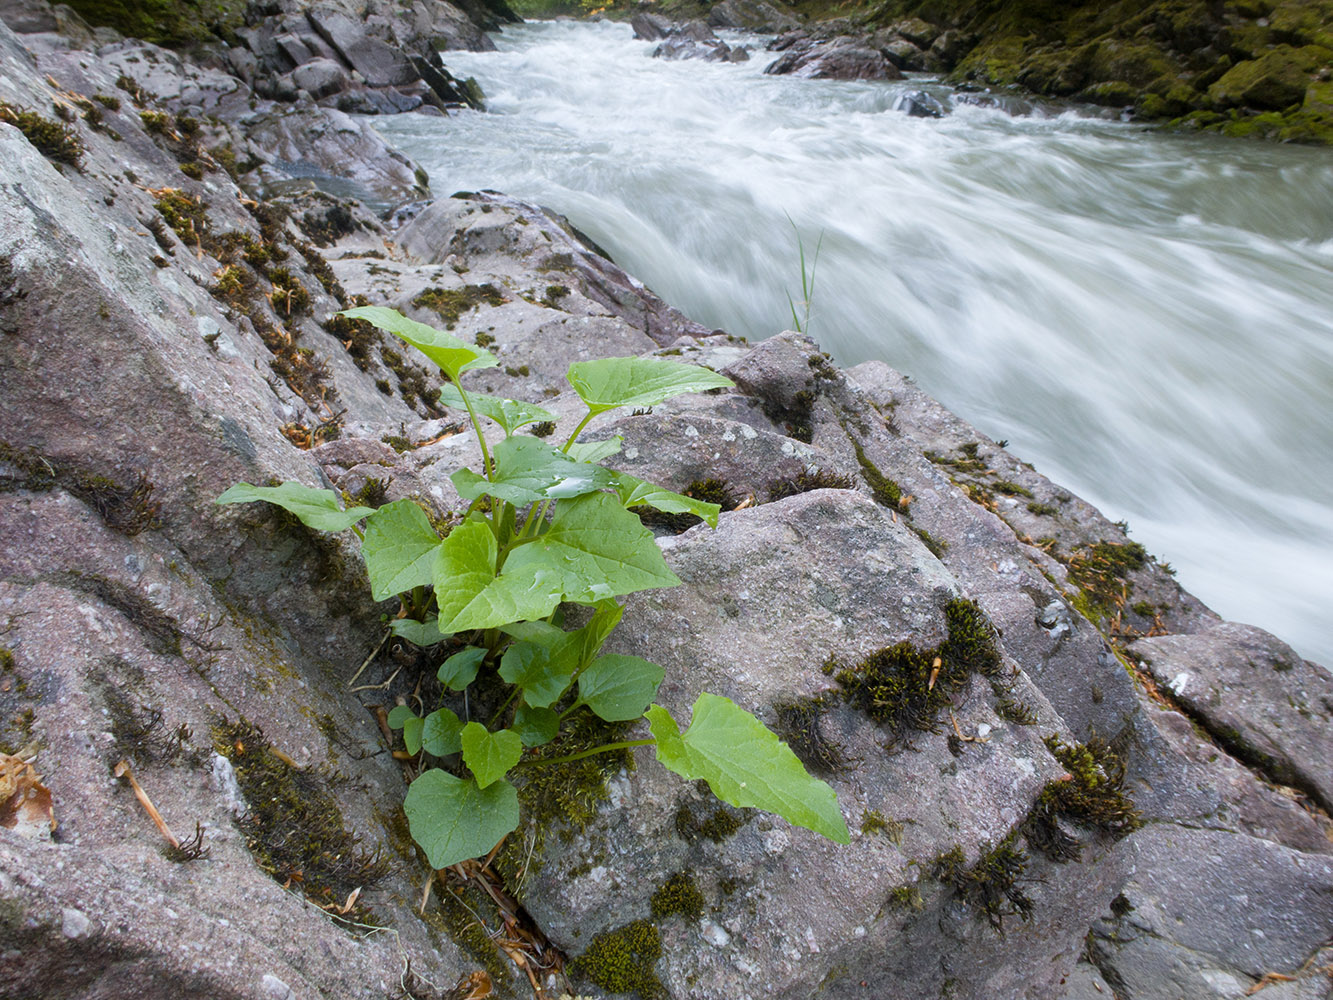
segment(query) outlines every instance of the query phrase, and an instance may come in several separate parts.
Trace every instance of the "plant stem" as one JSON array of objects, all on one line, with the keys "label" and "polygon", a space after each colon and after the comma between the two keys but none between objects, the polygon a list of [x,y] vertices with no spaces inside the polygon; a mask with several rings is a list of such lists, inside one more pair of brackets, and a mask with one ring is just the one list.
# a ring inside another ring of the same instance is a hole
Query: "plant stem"
[{"label": "plant stem", "polygon": [[483,470],[488,480],[492,478],[493,470],[490,456],[484,436],[478,418],[468,395],[461,385],[461,379],[452,379],[458,389],[466,408],[483,456]]},{"label": "plant stem", "polygon": [[583,752],[555,758],[530,760],[522,761],[519,766],[526,765],[541,765],[562,763],[574,761],[598,754],[640,746],[655,745],[656,739],[649,739],[626,741],[603,745]]},{"label": "plant stem", "polygon": [[568,453],[570,449],[577,440],[580,434],[597,414],[590,409],[588,413],[585,417],[572,433],[562,448],[563,453]]},{"label": "plant stem", "polygon": [[504,711],[519,693],[521,689],[515,686],[509,695],[501,705],[496,710],[489,721],[488,726],[493,725],[501,716]]}]

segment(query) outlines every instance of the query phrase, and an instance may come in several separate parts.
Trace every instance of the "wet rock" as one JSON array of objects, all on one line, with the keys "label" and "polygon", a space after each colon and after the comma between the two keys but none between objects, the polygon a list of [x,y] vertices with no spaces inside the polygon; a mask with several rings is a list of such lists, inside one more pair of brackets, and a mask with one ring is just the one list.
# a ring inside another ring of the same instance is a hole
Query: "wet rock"
[{"label": "wet rock", "polygon": [[1230,752],[1276,781],[1303,789],[1327,809],[1333,806],[1333,754],[1329,754],[1333,719],[1333,678],[1322,668],[1304,660],[1287,645],[1259,628],[1223,622],[1203,633],[1142,638],[1131,645],[1129,652],[1143,663],[1155,681],[1165,689]]},{"label": "wet rock", "polygon": [[364,25],[341,11],[323,6],[315,6],[306,13],[311,26],[337,53],[346,64],[361,74],[369,86],[391,86],[409,83],[417,79],[417,74],[407,54],[368,34]]},{"label": "wet rock", "polygon": [[1208,88],[1208,97],[1218,108],[1245,107],[1267,110],[1280,110],[1302,101],[1310,81],[1309,69],[1301,55],[1288,46],[1284,45],[1264,54],[1261,58],[1236,65]]},{"label": "wet rock", "polygon": [[800,22],[794,15],[762,0],[724,0],[710,10],[707,17],[708,24],[717,28],[728,28],[767,33],[780,33],[799,28]]},{"label": "wet rock", "polygon": [[938,99],[923,91],[914,91],[897,96],[893,104],[893,110],[904,113],[910,117],[941,118],[947,114],[947,109]]},{"label": "wet rock", "polygon": [[295,87],[306,91],[316,100],[344,91],[348,87],[350,80],[347,73],[341,65],[333,60],[322,58],[314,58],[296,67],[288,77]]},{"label": "wet rock", "polygon": [[675,24],[668,18],[662,15],[647,13],[635,14],[631,21],[635,38],[647,41],[656,41],[668,37],[675,29]]},{"label": "wet rock", "polygon": [[808,44],[797,42],[764,70],[768,75],[790,75],[813,79],[863,80],[893,80],[902,78],[902,72],[878,50],[870,48],[853,38],[842,36],[828,41]]}]

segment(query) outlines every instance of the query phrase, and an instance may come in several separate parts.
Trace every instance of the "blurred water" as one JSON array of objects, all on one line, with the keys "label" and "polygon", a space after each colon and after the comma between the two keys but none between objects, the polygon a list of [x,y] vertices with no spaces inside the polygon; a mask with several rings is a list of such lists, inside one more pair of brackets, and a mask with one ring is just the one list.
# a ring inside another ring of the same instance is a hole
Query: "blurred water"
[{"label": "blurred water", "polygon": [[923,83],[844,83],[763,77],[766,52],[739,66],[657,60],[622,24],[534,23],[497,35],[498,53],[448,53],[451,71],[480,80],[493,113],[377,118],[380,131],[429,171],[436,194],[490,187],[564,212],[629,270],[694,319],[757,340],[791,325],[787,294],[799,299],[798,229],[809,254],[822,236],[810,331],[845,366],[876,357],[909,374],[949,407],[1115,519],[1128,519],[1135,538],[1176,567],[1180,582],[1224,616],[1268,628],[1309,656],[1333,667],[1333,182],[1330,150],[1149,134],[1134,125],[1082,116],[1021,117],[963,104],[944,120],[915,119],[891,110],[895,97]]}]

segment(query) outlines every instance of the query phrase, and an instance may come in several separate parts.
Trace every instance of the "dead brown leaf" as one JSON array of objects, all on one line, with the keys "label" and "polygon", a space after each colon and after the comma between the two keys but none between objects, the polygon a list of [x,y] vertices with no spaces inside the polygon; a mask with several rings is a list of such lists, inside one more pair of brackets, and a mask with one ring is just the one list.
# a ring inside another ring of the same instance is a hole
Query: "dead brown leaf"
[{"label": "dead brown leaf", "polygon": [[0,826],[33,838],[47,839],[57,825],[54,818],[51,792],[40,781],[40,777],[30,764],[16,757],[0,753]]}]

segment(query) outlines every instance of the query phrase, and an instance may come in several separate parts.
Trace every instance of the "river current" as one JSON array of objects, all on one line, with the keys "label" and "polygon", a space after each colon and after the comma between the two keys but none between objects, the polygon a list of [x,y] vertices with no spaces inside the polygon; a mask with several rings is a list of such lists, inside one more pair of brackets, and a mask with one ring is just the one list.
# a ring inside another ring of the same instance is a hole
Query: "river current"
[{"label": "river current", "polygon": [[946,99],[950,91],[924,78],[885,84],[814,81],[761,75],[771,56],[759,49],[743,64],[661,61],[621,23],[536,22],[497,34],[497,53],[446,53],[452,73],[479,79],[491,113],[462,112],[445,119],[406,114],[374,121],[389,140],[428,169],[436,195],[487,187],[552,207],[596,240],[625,268],[695,320],[758,340],[791,326],[790,298],[801,299],[799,248],[820,249],[807,329],[841,365],[881,358],[1055,481],[1131,526],[1132,537],[1176,569],[1181,583],[1225,617],[1262,626],[1333,668],[1333,150],[1151,133],[1133,124],[1072,111],[1018,116],[962,103],[941,120],[910,117],[892,108],[903,93],[924,88]]}]

